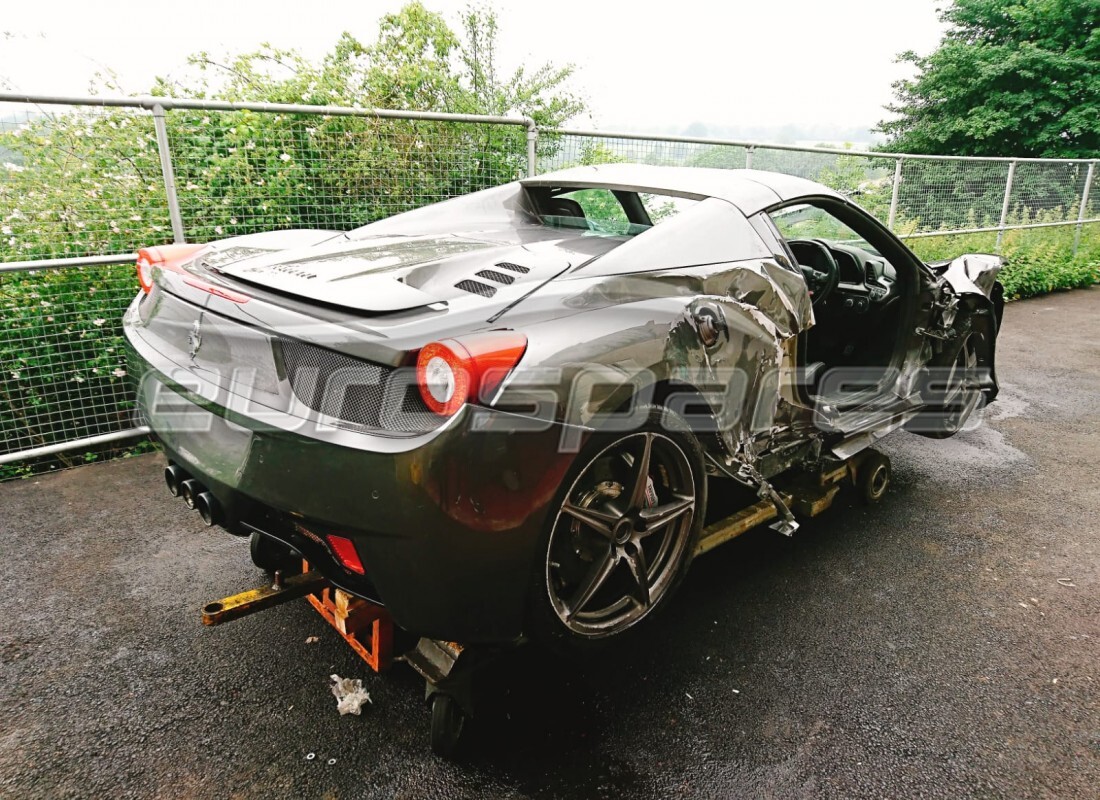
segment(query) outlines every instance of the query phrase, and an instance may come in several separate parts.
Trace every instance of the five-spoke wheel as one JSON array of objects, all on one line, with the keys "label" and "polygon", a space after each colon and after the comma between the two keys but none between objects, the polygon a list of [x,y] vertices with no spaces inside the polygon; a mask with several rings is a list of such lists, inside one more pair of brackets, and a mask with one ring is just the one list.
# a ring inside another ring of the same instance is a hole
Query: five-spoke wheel
[{"label": "five-spoke wheel", "polygon": [[691,557],[700,509],[701,466],[697,442],[690,433],[674,424],[679,419],[661,408],[650,418],[672,425],[667,431],[659,424],[599,440],[598,449],[582,454],[553,522],[546,551],[543,588],[553,614],[570,639],[597,639],[620,634],[633,626],[665,600],[681,578]]}]

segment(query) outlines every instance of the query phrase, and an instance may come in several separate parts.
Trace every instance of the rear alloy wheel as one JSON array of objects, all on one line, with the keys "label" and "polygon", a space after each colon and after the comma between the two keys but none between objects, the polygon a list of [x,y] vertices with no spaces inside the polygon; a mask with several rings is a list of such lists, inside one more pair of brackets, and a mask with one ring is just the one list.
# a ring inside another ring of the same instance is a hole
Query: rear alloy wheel
[{"label": "rear alloy wheel", "polygon": [[[546,552],[543,586],[560,639],[585,641],[611,637],[627,631],[667,600],[683,576],[691,558],[705,499],[700,497],[701,456],[697,442],[687,430],[667,430],[651,424],[646,429],[620,435],[584,459],[562,501],[552,527]],[[654,409],[657,418],[683,423],[664,409]]]}]

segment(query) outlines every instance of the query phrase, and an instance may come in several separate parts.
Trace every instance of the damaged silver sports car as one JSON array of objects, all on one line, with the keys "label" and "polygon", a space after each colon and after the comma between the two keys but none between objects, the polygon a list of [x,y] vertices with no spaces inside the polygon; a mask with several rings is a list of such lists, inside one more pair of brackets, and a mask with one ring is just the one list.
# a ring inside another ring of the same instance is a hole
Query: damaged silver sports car
[{"label": "damaged silver sports car", "polygon": [[947,263],[924,264],[875,218],[836,192],[808,180],[760,171],[669,168],[623,164],[565,169],[411,211],[347,232],[292,230],[141,250],[138,268],[142,288],[124,319],[142,414],[166,450],[168,484],[212,524],[252,538],[253,559],[266,567],[305,559],[335,587],[385,606],[400,628],[427,638],[497,644],[531,637],[558,646],[583,648],[627,632],[669,601],[695,556],[760,521],[790,535],[801,517],[827,507],[843,476],[854,477],[868,501],[881,497],[890,469],[870,445],[901,426],[932,437],[950,436],[998,392],[993,359],[1003,306],[998,256],[968,255]]}]

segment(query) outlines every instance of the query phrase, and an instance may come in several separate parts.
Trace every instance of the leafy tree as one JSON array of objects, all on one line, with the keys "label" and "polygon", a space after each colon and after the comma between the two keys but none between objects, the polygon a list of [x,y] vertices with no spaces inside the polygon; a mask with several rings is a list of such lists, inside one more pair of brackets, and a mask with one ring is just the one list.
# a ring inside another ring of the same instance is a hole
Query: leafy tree
[{"label": "leafy tree", "polygon": [[531,117],[539,127],[555,127],[584,112],[586,105],[577,95],[565,88],[576,70],[572,63],[559,67],[546,62],[530,71],[522,64],[507,78],[500,77],[496,52],[499,29],[497,16],[490,6],[470,7],[463,17],[464,40],[458,49],[461,64],[460,81],[469,88],[468,98],[473,112],[497,115],[518,114]]},{"label": "leafy tree", "polygon": [[880,123],[877,129],[888,134],[890,151],[933,154],[1017,156],[1024,157],[1095,157],[1100,154],[1100,4],[1095,0],[958,0],[940,16],[950,27],[937,49],[927,57],[905,51],[898,59],[916,65],[918,76],[894,84],[896,102],[886,108],[900,116]]}]

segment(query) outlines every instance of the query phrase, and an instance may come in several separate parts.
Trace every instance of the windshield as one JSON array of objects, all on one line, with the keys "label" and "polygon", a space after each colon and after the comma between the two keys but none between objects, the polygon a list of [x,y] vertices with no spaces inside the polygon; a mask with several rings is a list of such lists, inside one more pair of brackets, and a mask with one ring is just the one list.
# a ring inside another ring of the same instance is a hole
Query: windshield
[{"label": "windshield", "polygon": [[811,239],[822,239],[832,244],[847,245],[861,249],[878,256],[878,251],[850,227],[824,209],[808,204],[797,204],[772,212],[771,217],[776,226],[787,241]]}]

